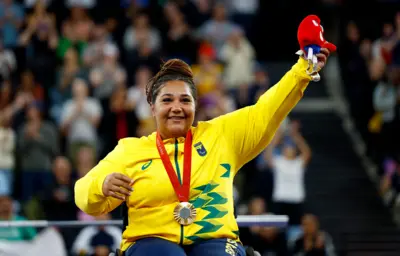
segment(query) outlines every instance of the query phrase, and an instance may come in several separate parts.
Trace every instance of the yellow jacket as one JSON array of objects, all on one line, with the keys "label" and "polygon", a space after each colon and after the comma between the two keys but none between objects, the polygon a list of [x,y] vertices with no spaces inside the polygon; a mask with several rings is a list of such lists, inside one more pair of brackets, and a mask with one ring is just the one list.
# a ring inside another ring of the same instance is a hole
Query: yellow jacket
[{"label": "yellow jacket", "polygon": [[[305,72],[308,63],[302,57],[285,75],[279,82],[262,95],[255,105],[246,107],[206,122],[199,122],[198,127],[192,127],[193,138],[190,201],[197,209],[196,221],[192,224],[187,226],[182,226],[173,219],[173,210],[179,202],[157,151],[155,132],[147,137],[135,138],[128,138],[120,140],[118,145],[85,176],[76,182],[75,189],[75,199],[77,206],[85,212],[92,215],[98,215],[109,212],[121,204],[121,200],[105,197],[102,193],[102,185],[106,176],[114,172],[125,174],[134,180],[133,191],[130,197],[126,201],[128,208],[128,225],[123,234],[122,251],[126,250],[137,239],[147,237],[160,237],[177,243],[186,245],[202,239],[217,238],[228,238],[239,241],[237,223],[234,216],[233,194],[232,187],[234,176],[243,165],[258,155],[270,142],[280,124],[291,110],[302,97],[305,89],[311,79]],[[182,177],[183,165],[183,154],[184,138],[164,139],[165,147],[176,170],[178,178]]]}]

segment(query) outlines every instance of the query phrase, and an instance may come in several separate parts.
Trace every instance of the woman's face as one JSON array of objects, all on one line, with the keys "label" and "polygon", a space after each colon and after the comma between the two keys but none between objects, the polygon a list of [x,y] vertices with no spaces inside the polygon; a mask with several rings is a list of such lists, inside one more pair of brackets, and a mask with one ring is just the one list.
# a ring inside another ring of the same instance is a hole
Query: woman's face
[{"label": "woman's face", "polygon": [[195,112],[195,101],[193,97],[189,86],[185,82],[176,80],[166,82],[160,90],[153,105],[151,106],[153,115],[155,118],[158,130],[163,139],[178,137],[185,137],[187,132],[193,124]]},{"label": "woman's face", "polygon": [[296,153],[297,155],[296,148],[294,146],[290,145],[285,145],[283,148],[283,154],[286,158],[291,159],[297,158],[296,157]]},{"label": "woman's face", "polygon": [[137,72],[135,76],[136,81],[136,85],[146,86],[145,85],[147,84],[151,77],[151,71],[147,68],[140,68]]}]

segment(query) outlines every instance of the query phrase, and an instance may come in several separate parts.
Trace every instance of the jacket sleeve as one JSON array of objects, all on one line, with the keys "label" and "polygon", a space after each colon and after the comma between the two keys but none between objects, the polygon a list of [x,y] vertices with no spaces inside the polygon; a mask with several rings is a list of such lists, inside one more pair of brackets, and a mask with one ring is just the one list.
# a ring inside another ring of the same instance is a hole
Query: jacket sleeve
[{"label": "jacket sleeve", "polygon": [[281,78],[281,80],[262,95],[256,104],[232,112],[209,121],[215,127],[220,130],[236,157],[237,161],[236,165],[239,168],[262,152],[270,142],[281,123],[302,97],[304,91],[311,80],[310,76],[306,74],[306,69],[308,64],[305,59],[299,58],[298,62]]},{"label": "jacket sleeve", "polygon": [[82,211],[90,215],[95,215],[93,216],[104,214],[110,212],[122,203],[122,201],[111,197],[103,196],[102,187],[106,176],[112,173],[117,172],[126,175],[125,168],[124,147],[123,140],[121,140],[113,151],[112,151],[84,176],[77,181],[75,185],[75,203]]}]

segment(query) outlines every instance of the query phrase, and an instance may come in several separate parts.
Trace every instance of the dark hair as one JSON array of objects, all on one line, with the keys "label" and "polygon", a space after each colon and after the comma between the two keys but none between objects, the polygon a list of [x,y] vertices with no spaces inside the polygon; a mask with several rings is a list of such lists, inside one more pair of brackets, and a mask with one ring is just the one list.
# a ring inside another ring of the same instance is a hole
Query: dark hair
[{"label": "dark hair", "polygon": [[150,80],[146,86],[146,90],[147,100],[149,104],[154,104],[160,90],[165,83],[169,81],[174,81],[178,80],[187,83],[190,88],[193,97],[196,102],[197,98],[197,91],[196,87],[194,83],[192,70],[189,65],[185,62],[179,59],[171,59],[162,64],[160,71]]}]

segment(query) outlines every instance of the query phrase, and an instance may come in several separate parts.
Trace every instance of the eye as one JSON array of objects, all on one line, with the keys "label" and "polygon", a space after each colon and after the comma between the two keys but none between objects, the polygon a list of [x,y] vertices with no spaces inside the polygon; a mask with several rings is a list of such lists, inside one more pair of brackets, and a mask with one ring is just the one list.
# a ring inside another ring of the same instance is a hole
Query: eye
[{"label": "eye", "polygon": [[170,102],[173,100],[170,98],[164,98],[163,97],[162,102]]},{"label": "eye", "polygon": [[187,103],[192,101],[191,100],[190,98],[189,98],[183,98],[182,101]]}]

